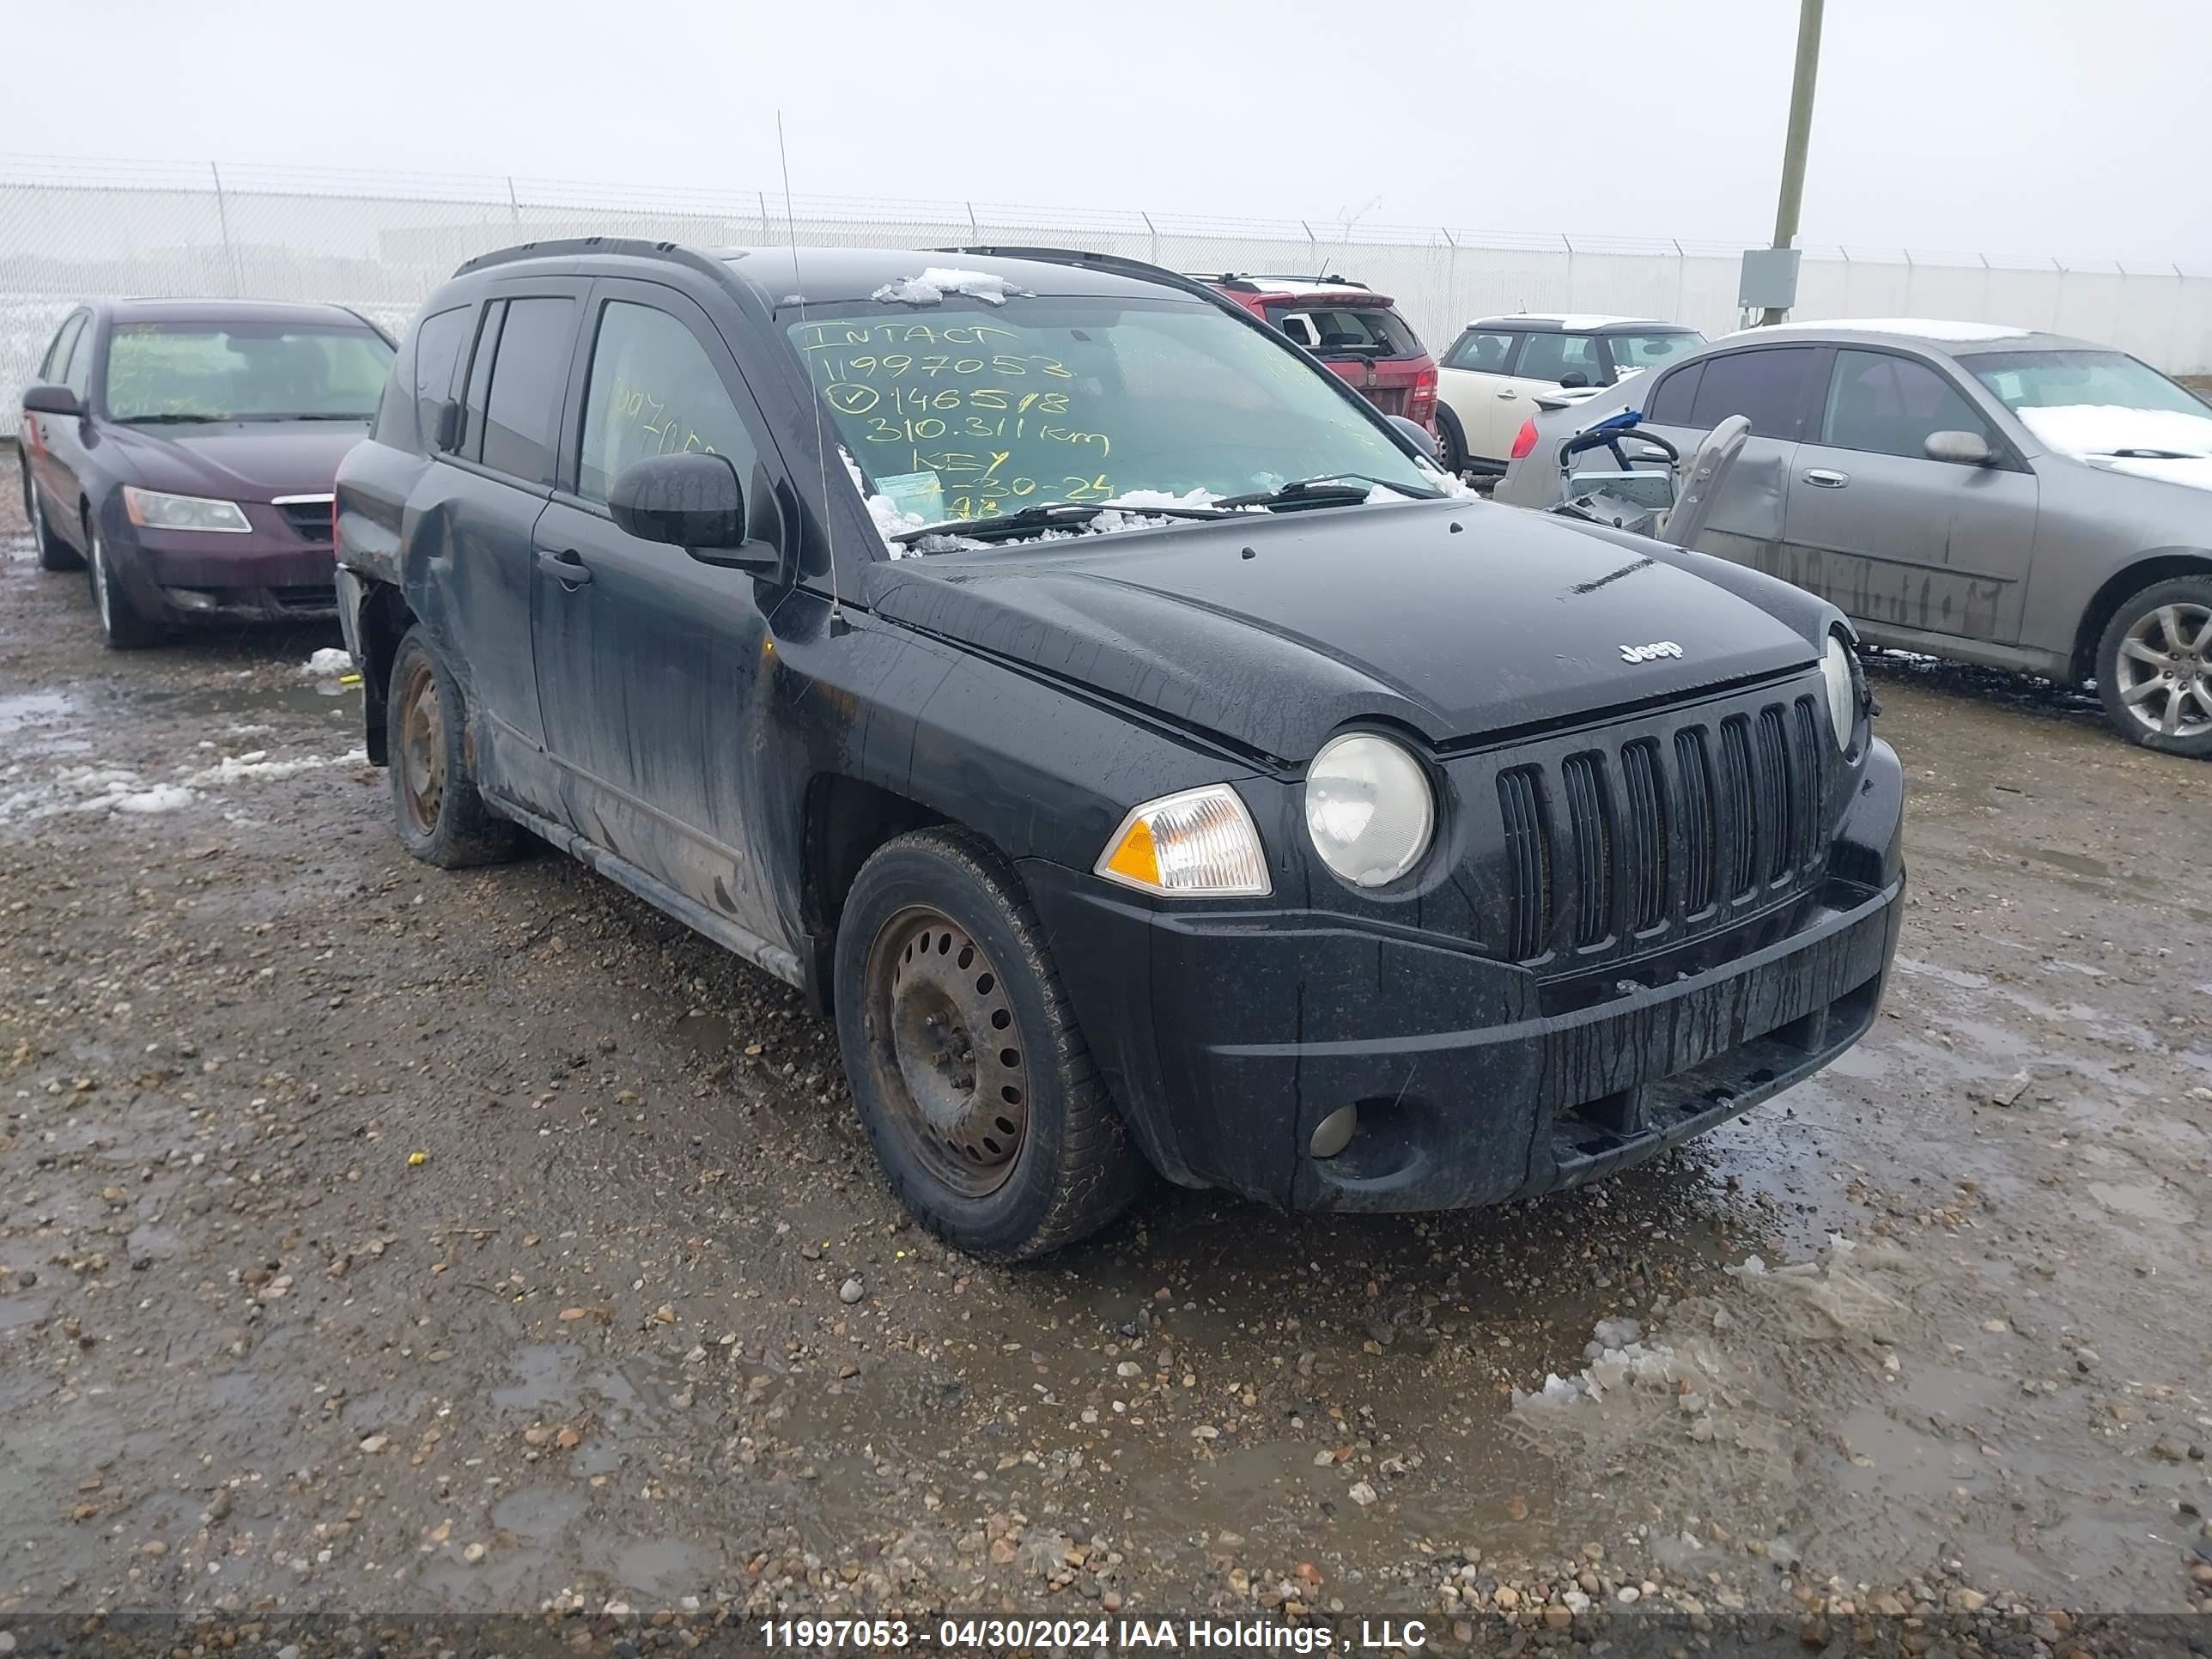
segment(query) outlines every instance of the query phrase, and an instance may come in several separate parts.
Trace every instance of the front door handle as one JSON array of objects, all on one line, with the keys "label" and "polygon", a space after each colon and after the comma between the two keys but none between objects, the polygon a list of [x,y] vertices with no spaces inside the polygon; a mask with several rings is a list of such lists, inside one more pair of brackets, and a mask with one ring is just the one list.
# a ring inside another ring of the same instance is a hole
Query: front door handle
[{"label": "front door handle", "polygon": [[1848,474],[1832,469],[1808,469],[1802,475],[1808,484],[1827,489],[1842,489],[1849,483]]},{"label": "front door handle", "polygon": [[591,582],[593,574],[573,549],[557,553],[542,550],[537,554],[537,562],[540,568],[553,575],[565,586],[572,589]]},{"label": "front door handle", "polygon": [[1516,398],[1517,395],[1514,391],[1508,389],[1499,391],[1496,395],[1499,399],[1511,400]]}]

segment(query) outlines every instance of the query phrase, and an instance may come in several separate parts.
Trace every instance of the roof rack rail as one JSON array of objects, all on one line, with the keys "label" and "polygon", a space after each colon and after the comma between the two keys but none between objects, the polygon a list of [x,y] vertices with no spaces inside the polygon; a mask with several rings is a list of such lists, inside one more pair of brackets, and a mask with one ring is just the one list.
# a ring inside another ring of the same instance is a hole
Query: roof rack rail
[{"label": "roof rack rail", "polygon": [[1293,283],[1312,285],[1368,289],[1369,284],[1336,274],[1320,274],[1258,272],[1227,272],[1217,276],[1203,276],[1200,280],[1242,291],[1257,291],[1257,284],[1261,282]]},{"label": "roof rack rail", "polygon": [[673,241],[604,236],[541,240],[489,252],[464,261],[452,274],[456,277],[497,265],[528,258],[592,255],[613,255],[660,258],[689,264],[712,274],[726,275],[726,268],[690,246]]}]

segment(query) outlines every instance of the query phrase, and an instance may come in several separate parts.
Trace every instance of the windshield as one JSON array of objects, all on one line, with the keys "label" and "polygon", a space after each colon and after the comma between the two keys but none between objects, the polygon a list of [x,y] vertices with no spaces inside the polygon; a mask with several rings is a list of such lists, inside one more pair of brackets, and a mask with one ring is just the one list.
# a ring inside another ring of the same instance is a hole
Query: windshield
[{"label": "windshield", "polygon": [[2185,389],[2138,361],[2119,352],[2087,349],[1975,353],[1960,359],[1984,386],[2014,412],[2039,409],[2095,407],[2174,412],[2205,418],[2212,410]]},{"label": "windshield", "polygon": [[999,306],[949,294],[936,306],[850,304],[811,309],[787,331],[871,489],[927,523],[991,518],[1048,501],[1100,502],[1164,496],[1195,501],[1267,490],[1322,474],[1358,473],[1416,496],[1438,494],[1436,475],[1426,473],[1319,373],[1257,331],[1199,301],[1012,296]]},{"label": "windshield", "polygon": [[224,323],[133,323],[117,325],[109,349],[105,398],[110,417],[121,422],[157,420],[245,421],[304,418],[367,421],[376,407],[393,360],[394,349],[370,329],[239,321]]}]

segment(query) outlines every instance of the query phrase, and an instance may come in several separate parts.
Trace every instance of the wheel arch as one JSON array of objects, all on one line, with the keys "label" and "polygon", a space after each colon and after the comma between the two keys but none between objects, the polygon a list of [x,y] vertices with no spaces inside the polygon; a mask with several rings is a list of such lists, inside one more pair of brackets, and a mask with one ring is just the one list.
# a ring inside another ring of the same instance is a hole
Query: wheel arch
[{"label": "wheel arch", "polygon": [[2183,547],[2151,550],[2109,575],[2093,594],[2078,622],[2070,660],[2071,678],[2077,686],[2097,677],[2095,656],[2101,637],[2115,614],[2131,595],[2157,583],[2179,577],[2212,575],[2212,550]]},{"label": "wheel arch", "polygon": [[382,766],[389,764],[389,740],[386,727],[386,710],[391,669],[401,641],[417,621],[400,589],[392,584],[368,580],[358,615],[358,626],[362,662],[365,747],[371,764]]}]

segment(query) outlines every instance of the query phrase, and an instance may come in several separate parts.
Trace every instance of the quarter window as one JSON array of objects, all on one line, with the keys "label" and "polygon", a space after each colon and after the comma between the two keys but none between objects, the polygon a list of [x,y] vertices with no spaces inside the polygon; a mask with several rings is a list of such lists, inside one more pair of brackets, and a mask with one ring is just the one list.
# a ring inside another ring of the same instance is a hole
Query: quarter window
[{"label": "quarter window", "polygon": [[611,301],[603,309],[589,373],[576,491],[585,500],[604,503],[612,480],[631,463],[654,455],[703,452],[727,456],[744,478],[750,479],[757,451],[709,354],[687,326],[674,316],[647,306]]},{"label": "quarter window", "polygon": [[1580,374],[1585,385],[1595,386],[1603,379],[1595,343],[1592,337],[1555,332],[1531,332],[1527,337],[1515,378],[1560,384],[1569,374]]},{"label": "quarter window", "polygon": [[488,467],[528,483],[550,485],[554,480],[554,440],[570,360],[575,302],[564,297],[511,299],[498,339],[484,414],[482,461]]},{"label": "quarter window", "polygon": [[440,409],[452,395],[455,373],[465,337],[470,313],[467,307],[459,307],[426,317],[418,326],[414,343],[410,395],[416,407],[419,438],[425,448],[435,440]]},{"label": "quarter window", "polygon": [[1886,353],[1838,349],[1826,405],[1821,441],[1831,447],[1922,459],[1927,437],[1938,431],[1967,431],[1994,442],[1985,423],[1956,388],[1936,371],[1920,362]]},{"label": "quarter window", "polygon": [[1802,435],[1809,376],[1820,349],[1814,347],[1779,347],[1751,349],[1714,357],[1705,362],[1688,425],[1709,430],[1733,415],[1745,416],[1755,436],[1796,442]]},{"label": "quarter window", "polygon": [[1705,366],[1699,362],[1666,375],[1657,385],[1643,409],[1644,418],[1652,423],[1686,427],[1692,424],[1694,405]]}]

